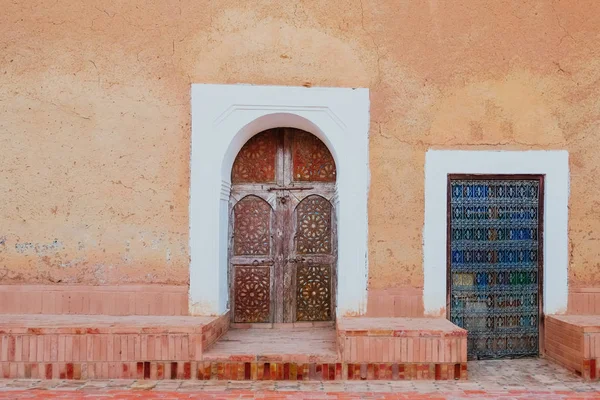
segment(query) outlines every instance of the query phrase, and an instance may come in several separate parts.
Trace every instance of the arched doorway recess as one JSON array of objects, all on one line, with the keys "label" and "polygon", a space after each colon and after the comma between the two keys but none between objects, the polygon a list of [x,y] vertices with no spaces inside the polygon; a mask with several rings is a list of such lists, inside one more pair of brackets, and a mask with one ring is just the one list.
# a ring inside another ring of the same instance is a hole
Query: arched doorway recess
[{"label": "arched doorway recess", "polygon": [[229,245],[229,282],[231,318],[233,323],[289,323],[303,321],[331,321],[335,316],[337,248],[336,222],[333,198],[336,192],[336,167],[333,157],[323,142],[309,132],[292,128],[275,128],[258,133],[245,144],[237,155],[232,168],[229,221],[230,240]]},{"label": "arched doorway recess", "polygon": [[362,88],[338,88],[243,85],[193,84],[191,93],[192,141],[190,176],[190,239],[189,243],[190,263],[189,309],[191,315],[206,316],[222,315],[230,311],[231,302],[228,281],[228,264],[231,173],[234,161],[241,148],[251,137],[265,130],[280,127],[291,127],[312,133],[324,142],[334,158],[336,166],[336,194],[334,199],[337,224],[338,248],[337,259],[336,316],[357,316],[366,312],[368,266],[368,225],[367,204],[369,185],[369,90]]}]

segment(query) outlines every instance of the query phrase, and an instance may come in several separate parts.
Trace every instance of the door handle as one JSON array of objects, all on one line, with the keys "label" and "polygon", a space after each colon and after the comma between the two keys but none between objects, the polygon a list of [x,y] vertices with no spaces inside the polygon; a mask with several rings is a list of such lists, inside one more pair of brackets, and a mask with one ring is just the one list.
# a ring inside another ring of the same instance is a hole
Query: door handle
[{"label": "door handle", "polygon": [[252,266],[269,266],[274,265],[274,261],[272,260],[268,260],[260,261],[255,259],[255,260],[252,261]]}]

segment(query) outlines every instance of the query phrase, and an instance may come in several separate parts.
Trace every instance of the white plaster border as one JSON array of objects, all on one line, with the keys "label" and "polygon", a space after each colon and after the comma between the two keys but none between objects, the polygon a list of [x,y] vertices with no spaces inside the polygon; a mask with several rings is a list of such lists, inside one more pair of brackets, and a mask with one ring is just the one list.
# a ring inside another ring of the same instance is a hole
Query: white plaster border
[{"label": "white plaster border", "polygon": [[544,257],[543,307],[546,315],[566,312],[568,296],[568,211],[569,189],[569,164],[567,151],[477,151],[429,150],[426,155],[425,168],[425,220],[423,237],[424,241],[424,286],[423,297],[426,315],[436,316],[444,315],[446,304],[446,294],[447,187],[447,174],[540,174],[545,176],[544,185],[544,241],[543,245]]},{"label": "white plaster border", "polygon": [[367,256],[367,202],[369,183],[368,135],[369,129],[369,89],[333,88],[314,88],[270,86],[194,84],[191,89],[192,137],[190,207],[190,272],[189,309],[191,315],[220,315],[227,311],[229,293],[227,280],[228,208],[231,169],[236,155],[246,141],[254,135],[264,130],[279,127],[293,127],[313,133],[325,143],[335,159],[337,171],[338,271],[337,316],[363,314],[366,310],[368,263]]}]

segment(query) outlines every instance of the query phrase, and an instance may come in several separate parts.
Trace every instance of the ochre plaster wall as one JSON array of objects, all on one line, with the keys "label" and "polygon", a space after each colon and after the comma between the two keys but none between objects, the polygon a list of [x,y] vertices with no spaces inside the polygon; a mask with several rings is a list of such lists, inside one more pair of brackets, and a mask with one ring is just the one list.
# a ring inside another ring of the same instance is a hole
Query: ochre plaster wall
[{"label": "ochre plaster wall", "polygon": [[427,149],[568,149],[571,163],[570,241],[570,280],[572,286],[600,286],[600,187],[597,176],[600,166],[600,1],[384,1],[380,0],[296,1],[183,0],[179,1],[43,1],[19,2],[0,0],[0,253],[0,283],[74,283],[97,284],[150,283],[186,284],[189,276],[188,223],[191,83],[243,83],[285,85],[365,87],[371,88],[371,184],[369,206],[370,290],[379,291],[423,284],[422,253],[424,158]]}]

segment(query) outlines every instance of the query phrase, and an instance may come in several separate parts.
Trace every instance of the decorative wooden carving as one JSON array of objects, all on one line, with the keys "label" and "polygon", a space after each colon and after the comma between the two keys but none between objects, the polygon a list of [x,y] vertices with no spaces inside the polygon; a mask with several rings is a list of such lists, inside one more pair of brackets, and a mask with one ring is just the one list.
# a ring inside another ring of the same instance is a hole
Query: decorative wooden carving
[{"label": "decorative wooden carving", "polygon": [[334,160],[326,146],[312,134],[292,128],[278,128],[259,133],[243,146],[233,165],[231,194],[232,208],[230,261],[230,297],[233,323],[277,323],[301,321],[331,321],[335,305],[336,265],[336,247],[333,205],[327,200],[335,194],[336,170]]},{"label": "decorative wooden carving", "polygon": [[297,252],[301,254],[331,254],[331,203],[319,195],[311,195],[302,200],[296,209],[297,221]]},{"label": "decorative wooden carving", "polygon": [[277,130],[267,130],[256,135],[249,140],[242,148],[238,154],[234,162],[231,179],[233,183],[275,182],[275,166],[278,138]]},{"label": "decorative wooden carving", "polygon": [[247,196],[238,202],[234,207],[234,255],[269,255],[271,246],[270,233],[271,208],[267,202],[256,196]]},{"label": "decorative wooden carving", "polygon": [[293,180],[298,181],[310,181],[335,182],[336,178],[336,169],[334,160],[331,154],[323,142],[315,136],[307,132],[301,131],[296,131],[293,136]]},{"label": "decorative wooden carving", "polygon": [[331,319],[331,271],[329,265],[299,265],[297,269],[297,287],[296,310],[296,319],[299,321],[327,321]]},{"label": "decorative wooden carving", "polygon": [[270,267],[253,267],[239,266],[235,268],[235,297],[234,302],[235,306],[234,313],[234,321],[242,323],[257,323],[270,322]]}]

